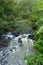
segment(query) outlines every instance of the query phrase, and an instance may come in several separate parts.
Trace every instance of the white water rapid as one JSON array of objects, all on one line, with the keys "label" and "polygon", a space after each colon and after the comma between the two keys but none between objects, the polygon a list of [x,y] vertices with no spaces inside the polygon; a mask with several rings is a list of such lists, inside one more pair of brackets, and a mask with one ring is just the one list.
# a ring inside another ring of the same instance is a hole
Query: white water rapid
[{"label": "white water rapid", "polygon": [[34,54],[34,52],[32,46],[34,44],[34,40],[28,38],[28,35],[30,34],[22,34],[17,37],[14,38],[12,34],[11,36],[10,32],[7,36],[6,34],[6,38],[10,37],[11,38],[12,38],[10,42],[9,43],[8,47],[2,48],[0,52],[0,65],[27,65],[27,61],[25,59],[24,61],[24,56],[27,55]]}]

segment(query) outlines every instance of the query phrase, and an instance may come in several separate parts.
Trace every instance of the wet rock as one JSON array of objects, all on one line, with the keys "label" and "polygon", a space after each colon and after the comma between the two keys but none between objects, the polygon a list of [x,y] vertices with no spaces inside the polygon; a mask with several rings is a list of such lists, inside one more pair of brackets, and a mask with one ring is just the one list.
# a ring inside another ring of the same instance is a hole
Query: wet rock
[{"label": "wet rock", "polygon": [[3,55],[4,56],[5,56],[4,52]]},{"label": "wet rock", "polygon": [[10,51],[13,51],[11,48]]},{"label": "wet rock", "polygon": [[16,52],[16,47],[11,48],[14,49]]},{"label": "wet rock", "polygon": [[15,50],[16,52],[16,47],[14,47],[9,50],[11,51]]},{"label": "wet rock", "polygon": [[20,34],[21,33],[13,33],[17,38]]},{"label": "wet rock", "polygon": [[16,49],[16,47],[13,47],[13,49]]},{"label": "wet rock", "polygon": [[22,41],[20,37],[18,40],[18,43],[22,43]]},{"label": "wet rock", "polygon": [[14,39],[14,34],[13,36],[11,32],[7,32],[6,34],[1,35],[1,38],[8,40],[8,41],[12,39],[13,37]]},{"label": "wet rock", "polygon": [[35,40],[35,35],[29,35],[28,38],[31,39]]},{"label": "wet rock", "polygon": [[27,32],[27,34],[33,34],[33,29],[31,27]]},{"label": "wet rock", "polygon": [[0,47],[4,47],[8,46],[8,40],[2,39],[0,39]]},{"label": "wet rock", "polygon": [[20,37],[18,40],[19,45],[22,46],[22,39]]}]

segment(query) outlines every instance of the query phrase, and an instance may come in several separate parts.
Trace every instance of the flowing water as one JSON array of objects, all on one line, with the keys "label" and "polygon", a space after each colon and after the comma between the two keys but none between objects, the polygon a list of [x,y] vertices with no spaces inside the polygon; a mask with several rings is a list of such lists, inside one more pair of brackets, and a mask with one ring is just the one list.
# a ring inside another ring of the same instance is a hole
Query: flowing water
[{"label": "flowing water", "polygon": [[[6,35],[6,39],[9,38],[11,38],[11,42],[10,40],[8,47],[2,48],[1,47],[0,54],[0,65],[27,65],[27,61],[25,59],[24,61],[24,56],[27,55],[28,55],[32,54],[33,56],[34,52],[32,46],[34,44],[34,40],[28,38],[28,35],[30,34],[24,34],[17,36],[19,37],[14,37],[13,35],[9,33],[9,34]],[[19,39],[20,37],[20,41]]]}]

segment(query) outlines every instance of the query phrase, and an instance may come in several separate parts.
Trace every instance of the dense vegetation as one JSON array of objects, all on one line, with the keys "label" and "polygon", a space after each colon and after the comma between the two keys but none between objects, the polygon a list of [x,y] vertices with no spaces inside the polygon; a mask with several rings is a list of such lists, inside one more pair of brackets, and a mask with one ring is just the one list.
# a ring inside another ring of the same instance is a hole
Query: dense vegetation
[{"label": "dense vegetation", "polygon": [[35,31],[36,40],[34,46],[33,46],[36,50],[36,55],[33,56],[29,55],[31,56],[26,56],[25,58],[27,61],[27,65],[43,65],[43,1],[39,0],[41,1],[38,1],[36,6],[33,6],[32,18],[31,19],[34,23],[35,21],[35,25],[37,25],[37,29]]},{"label": "dense vegetation", "polygon": [[[36,27],[34,31],[35,37],[36,35],[36,40],[34,46],[34,47],[36,50],[36,55],[34,56],[28,56],[30,57],[26,56],[27,61],[27,65],[43,65],[43,0],[35,0],[37,1],[33,0],[0,0],[0,34],[2,34],[8,31],[17,32],[23,32],[21,31],[25,32],[29,30],[30,28],[34,27],[35,24],[36,26]],[[31,59],[30,60],[30,58],[31,58]]]},{"label": "dense vegetation", "polygon": [[27,32],[25,31],[29,30],[29,28],[31,24],[31,20],[32,8],[35,4],[36,5],[37,4],[33,2],[35,2],[34,0],[33,1],[32,3],[31,0],[26,0],[28,1],[24,0],[25,1],[21,0],[17,1],[19,0],[9,0],[11,1],[7,0],[0,0],[0,34],[5,32],[6,31],[20,32]]},{"label": "dense vegetation", "polygon": [[[26,2],[20,2],[20,3],[17,3],[16,1],[12,0],[9,1],[9,0],[0,0],[0,34],[1,34],[7,31],[14,31],[16,29],[16,31],[20,32],[27,29],[28,28],[28,18],[29,16],[26,8],[27,8],[27,3]],[[25,6],[25,9],[24,6]],[[27,23],[27,24],[24,24]],[[24,22],[26,22],[24,23]],[[24,25],[26,25],[24,26]],[[25,26],[27,26],[25,27]],[[25,28],[27,28],[25,29]],[[23,6],[23,7],[22,6]],[[23,29],[24,28],[24,29]]]}]

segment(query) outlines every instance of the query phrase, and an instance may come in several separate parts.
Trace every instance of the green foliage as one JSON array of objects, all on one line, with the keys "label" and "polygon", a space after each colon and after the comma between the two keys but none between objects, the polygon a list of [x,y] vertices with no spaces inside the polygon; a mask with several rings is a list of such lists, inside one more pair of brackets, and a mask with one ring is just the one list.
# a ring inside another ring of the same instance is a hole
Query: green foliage
[{"label": "green foliage", "polygon": [[[29,1],[28,0],[26,1],[27,0],[21,1],[20,0],[18,4],[18,1],[14,0],[16,1],[12,0],[8,1],[10,0],[0,0],[0,34],[6,32],[6,31],[10,31],[14,30],[14,31],[18,32],[22,32],[23,30],[26,31],[29,29],[29,23],[27,23],[31,21],[29,19],[30,17],[29,5],[28,7],[29,4]],[[12,23],[12,21],[13,21],[13,22]],[[21,26],[21,24],[22,24],[22,25]],[[19,30],[19,28],[20,28],[20,29]],[[16,29],[17,30],[15,30],[15,29]]]},{"label": "green foliage", "polygon": [[36,42],[34,46],[39,52],[43,53],[43,26],[41,26],[37,32],[36,34],[37,38]]},{"label": "green foliage", "polygon": [[37,4],[36,5],[32,7],[31,19],[31,23],[33,23],[33,22],[37,25],[37,29],[35,31],[36,40],[34,46],[35,50],[36,48],[36,52],[35,56],[31,56],[30,54],[30,56],[26,56],[26,58],[25,58],[27,61],[27,65],[43,65],[43,1],[41,0],[37,0],[39,1],[35,0],[37,1]]},{"label": "green foliage", "polygon": [[43,27],[42,25],[39,29],[38,31],[37,29],[36,36],[36,41],[34,45],[34,47],[36,50],[36,54],[33,56],[29,55],[31,56],[26,56],[26,58],[25,58],[27,61],[27,65],[43,65]]},{"label": "green foliage", "polygon": [[15,23],[15,19],[13,18],[15,18],[14,13],[14,4],[15,6],[14,0],[9,0],[11,1],[7,0],[0,0],[0,34],[2,34],[7,31],[11,31],[11,30],[15,29],[15,25],[14,27]]},{"label": "green foliage", "polygon": [[43,58],[41,54],[38,54],[34,56],[26,56],[25,58],[27,61],[27,65],[43,65]]}]

